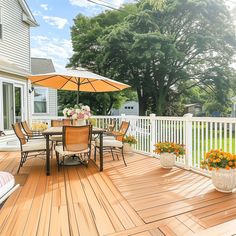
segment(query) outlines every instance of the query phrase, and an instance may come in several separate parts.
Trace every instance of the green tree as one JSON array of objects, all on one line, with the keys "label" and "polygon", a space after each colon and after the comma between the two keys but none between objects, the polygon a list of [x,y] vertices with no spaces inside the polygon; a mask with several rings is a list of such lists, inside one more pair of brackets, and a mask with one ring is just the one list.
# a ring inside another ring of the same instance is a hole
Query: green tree
[{"label": "green tree", "polygon": [[120,81],[127,82],[137,91],[139,103],[140,113],[143,116],[148,109],[159,115],[174,114],[174,108],[182,96],[195,86],[204,87],[215,92],[215,98],[219,92],[219,84],[221,80],[227,81],[232,74],[229,67],[233,57],[236,43],[234,33],[234,28],[228,11],[222,1],[218,0],[166,0],[160,5],[151,0],[143,0],[136,4],[130,4],[122,7],[121,11],[109,11],[92,18],[87,18],[81,15],[76,18],[72,30],[72,40],[75,53],[71,59],[71,65],[81,65],[89,68],[96,72]]}]

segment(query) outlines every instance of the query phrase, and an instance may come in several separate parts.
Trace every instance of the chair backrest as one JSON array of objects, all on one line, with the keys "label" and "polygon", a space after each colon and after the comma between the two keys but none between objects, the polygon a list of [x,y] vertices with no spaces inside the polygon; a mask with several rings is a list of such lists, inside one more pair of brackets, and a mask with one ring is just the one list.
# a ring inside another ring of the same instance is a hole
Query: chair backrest
[{"label": "chair backrest", "polygon": [[25,134],[22,132],[20,123],[14,123],[16,124],[12,124],[12,127],[15,133],[21,144],[22,145],[28,142],[27,141]]},{"label": "chair backrest", "polygon": [[21,122],[21,125],[24,131],[27,135],[28,137],[32,137],[33,136],[33,132],[32,131],[29,127],[28,123],[26,121],[22,121],[24,122]]},{"label": "chair backrest", "polygon": [[84,126],[63,126],[63,149],[67,151],[77,152],[91,148],[92,127],[91,125],[88,125]]},{"label": "chair backrest", "polygon": [[62,127],[63,123],[61,120],[51,120],[51,127]]},{"label": "chair backrest", "polygon": [[62,122],[63,126],[71,126],[72,124],[72,120],[70,119],[63,119]]},{"label": "chair backrest", "polygon": [[122,141],[128,130],[130,123],[131,122],[122,121],[121,125],[119,129],[119,134],[121,135],[117,136],[117,140]]},{"label": "chair backrest", "polygon": [[77,126],[78,124],[78,120],[76,119],[72,119],[72,124],[73,126]]},{"label": "chair backrest", "polygon": [[108,128],[107,126],[109,132],[115,131],[114,130],[116,126],[116,119],[114,118],[112,119],[110,124],[108,124]]}]

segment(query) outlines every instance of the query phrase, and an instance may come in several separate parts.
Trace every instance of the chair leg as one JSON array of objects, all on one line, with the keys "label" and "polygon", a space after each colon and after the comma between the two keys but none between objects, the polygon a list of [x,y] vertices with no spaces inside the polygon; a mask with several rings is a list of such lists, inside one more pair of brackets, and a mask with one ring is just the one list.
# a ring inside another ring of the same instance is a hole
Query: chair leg
[{"label": "chair leg", "polygon": [[110,148],[113,160],[115,160],[114,155],[112,148],[113,147]]},{"label": "chair leg", "polygon": [[54,152],[56,153],[56,158],[58,169],[58,171],[60,171],[60,167],[59,158],[59,153],[58,152]]},{"label": "chair leg", "polygon": [[122,146],[121,150],[123,161],[125,165],[126,166],[127,166],[124,155],[123,147]]},{"label": "chair leg", "polygon": [[53,158],[53,154],[54,146],[54,142],[52,140],[51,147],[51,160]]},{"label": "chair leg", "polygon": [[94,160],[96,163],[96,150],[97,148],[95,144],[94,149]]},{"label": "chair leg", "polygon": [[17,172],[17,175],[19,173],[20,169],[23,165],[26,160],[28,154],[24,153],[21,153],[21,158]]}]

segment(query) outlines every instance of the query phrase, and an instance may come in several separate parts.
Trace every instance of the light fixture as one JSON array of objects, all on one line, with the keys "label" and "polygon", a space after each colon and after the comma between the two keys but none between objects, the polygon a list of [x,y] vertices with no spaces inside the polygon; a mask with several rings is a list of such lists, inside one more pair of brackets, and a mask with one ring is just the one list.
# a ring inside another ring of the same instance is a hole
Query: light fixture
[{"label": "light fixture", "polygon": [[34,89],[33,85],[30,90],[29,88],[29,93],[31,94],[34,90]]}]

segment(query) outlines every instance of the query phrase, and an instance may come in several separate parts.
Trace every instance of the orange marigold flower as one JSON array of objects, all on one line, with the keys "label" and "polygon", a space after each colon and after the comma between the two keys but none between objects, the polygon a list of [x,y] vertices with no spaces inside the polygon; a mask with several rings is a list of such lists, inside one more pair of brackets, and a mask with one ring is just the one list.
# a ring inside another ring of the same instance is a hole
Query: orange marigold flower
[{"label": "orange marigold flower", "polygon": [[228,166],[225,167],[226,170],[230,170],[230,167]]},{"label": "orange marigold flower", "polygon": [[234,165],[233,164],[233,162],[231,161],[227,164],[230,166]]}]

